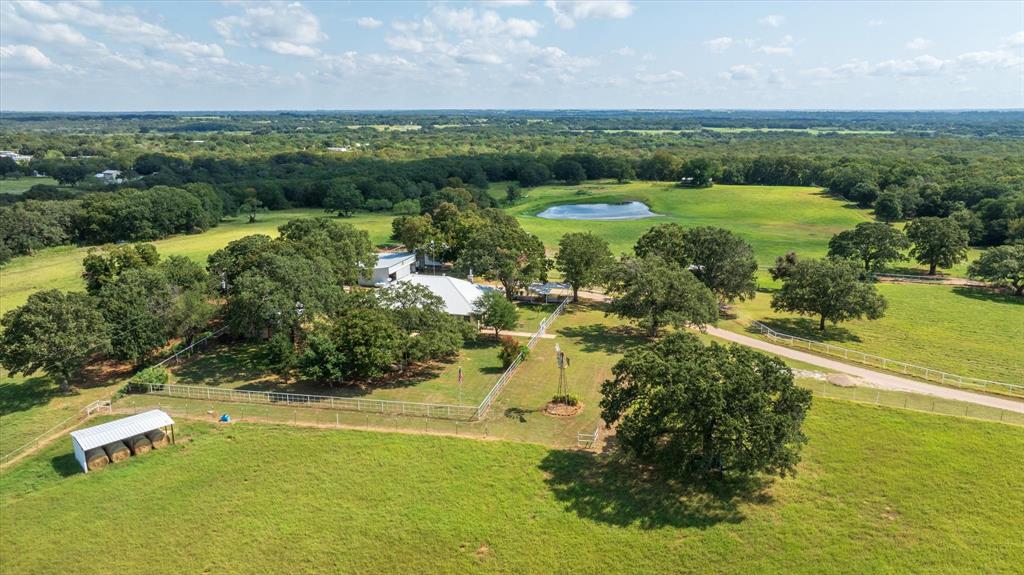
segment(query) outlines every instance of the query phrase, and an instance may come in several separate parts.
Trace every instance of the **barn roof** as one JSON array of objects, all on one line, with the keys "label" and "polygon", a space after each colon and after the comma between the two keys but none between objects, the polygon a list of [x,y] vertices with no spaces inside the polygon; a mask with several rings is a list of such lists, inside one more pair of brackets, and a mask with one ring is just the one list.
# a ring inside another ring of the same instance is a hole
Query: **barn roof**
[{"label": "barn roof", "polygon": [[438,276],[419,274],[412,274],[397,280],[413,283],[424,286],[443,300],[446,312],[451,315],[467,316],[472,315],[474,305],[482,294],[493,289],[489,287],[471,283],[465,280],[448,276]]},{"label": "barn roof", "polygon": [[166,426],[173,425],[174,421],[163,410],[152,410],[80,430],[72,431],[70,435],[84,451],[119,441]]}]

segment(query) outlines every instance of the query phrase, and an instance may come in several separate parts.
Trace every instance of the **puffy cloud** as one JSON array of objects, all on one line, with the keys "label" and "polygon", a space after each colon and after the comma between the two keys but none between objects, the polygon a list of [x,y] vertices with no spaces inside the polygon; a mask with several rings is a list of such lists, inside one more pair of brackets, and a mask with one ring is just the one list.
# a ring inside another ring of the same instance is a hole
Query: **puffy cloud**
[{"label": "puffy cloud", "polygon": [[757,68],[752,65],[741,64],[732,66],[726,71],[719,74],[722,79],[738,81],[750,81],[758,78],[759,72]]},{"label": "puffy cloud", "polygon": [[778,44],[772,45],[759,45],[754,51],[768,55],[792,55],[793,51],[792,43],[795,41],[791,35],[786,35],[780,40]]},{"label": "puffy cloud", "polygon": [[327,35],[321,30],[318,18],[300,3],[269,2],[271,3],[242,3],[243,13],[226,17],[213,21],[214,29],[230,44],[249,44],[282,54],[309,57],[317,56],[320,52],[314,45],[326,39]]},{"label": "puffy cloud", "polygon": [[906,43],[906,47],[911,50],[919,51],[929,49],[933,44],[933,42],[929,40],[924,38],[919,37],[911,40]]},{"label": "puffy cloud", "polygon": [[759,24],[775,28],[782,26],[786,20],[785,16],[776,14],[772,14],[764,17],[758,20]]},{"label": "puffy cloud", "polygon": [[1022,30],[1004,38],[1003,37],[1002,45],[1005,47],[1009,47],[1020,46],[1024,45],[1024,30]]},{"label": "puffy cloud", "polygon": [[613,52],[616,54],[625,57],[630,57],[635,55],[636,53],[634,49],[628,46],[625,46]]},{"label": "puffy cloud", "polygon": [[34,46],[17,44],[0,46],[0,62],[2,62],[4,70],[44,70],[57,67],[44,53]]},{"label": "puffy cloud", "polygon": [[885,21],[881,19],[871,19],[867,21],[867,26],[870,27],[879,27],[884,25]]},{"label": "puffy cloud", "polygon": [[718,37],[704,42],[704,45],[713,52],[718,53],[725,51],[732,46],[735,42],[733,38],[726,36]]},{"label": "puffy cloud", "polygon": [[632,15],[635,9],[634,5],[627,0],[548,0],[544,3],[551,11],[558,26],[565,29],[573,28],[578,20],[593,18],[611,18],[620,19],[627,18]]},{"label": "puffy cloud", "polygon": [[371,29],[379,28],[383,23],[382,21],[372,17],[366,16],[357,19],[357,25],[362,28]]}]

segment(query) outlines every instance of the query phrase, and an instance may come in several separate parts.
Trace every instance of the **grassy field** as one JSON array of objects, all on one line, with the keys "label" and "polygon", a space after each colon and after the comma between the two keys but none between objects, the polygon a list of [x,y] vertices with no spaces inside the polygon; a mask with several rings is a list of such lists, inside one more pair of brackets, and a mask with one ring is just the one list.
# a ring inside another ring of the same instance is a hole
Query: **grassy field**
[{"label": "grassy field", "polygon": [[[82,290],[85,286],[80,276],[82,272],[81,261],[88,249],[66,246],[43,250],[32,256],[15,258],[0,270],[0,313],[23,304],[32,293],[44,289]],[[301,209],[270,212],[259,214],[257,222],[250,225],[244,216],[223,221],[219,226],[201,234],[176,236],[153,242],[163,256],[183,255],[204,264],[207,256],[232,241],[251,234],[261,234],[276,235],[278,227],[292,219],[325,216],[322,210]],[[388,214],[359,214],[354,217],[340,220],[367,230],[374,243],[386,243],[391,232],[390,223],[392,216]]]},{"label": "grassy field", "polygon": [[868,353],[968,376],[1024,385],[1024,303],[1021,299],[968,288],[913,284],[877,284],[878,289],[890,303],[884,318],[874,321],[864,320],[847,322],[836,326],[829,324],[824,332],[818,331],[816,319],[772,311],[770,307],[771,293],[758,293],[755,299],[735,305],[737,320],[723,322],[721,327],[746,332],[750,320],[758,320],[781,332],[835,344]]},{"label": "grassy field", "polygon": [[0,194],[19,194],[24,192],[33,186],[38,184],[53,185],[58,185],[58,182],[52,178],[46,177],[18,177],[14,178],[0,178]]},{"label": "grassy field", "polygon": [[[223,573],[333,572],[394,573],[780,573],[914,572],[919,573],[1016,573],[1024,560],[1024,543],[1019,536],[1024,500],[1010,495],[1024,490],[1019,464],[1024,456],[1024,430],[1012,427],[817,399],[804,428],[810,440],[795,478],[702,490],[692,485],[650,478],[608,457],[511,442],[239,424],[223,426],[182,422],[177,445],[85,476],[63,440],[0,476],[0,548],[6,573],[76,572]],[[68,529],[81,530],[89,536],[69,545]]]},{"label": "grassy field", "polygon": [[[819,189],[802,187],[716,186],[706,189],[681,188],[669,183],[636,182],[624,184],[606,183],[589,183],[578,186],[543,186],[527,190],[527,198],[508,210],[518,217],[524,228],[540,237],[550,251],[554,251],[562,234],[575,231],[593,231],[608,240],[615,253],[630,251],[638,238],[647,228],[672,221],[686,227],[703,226],[718,226],[730,229],[751,243],[762,266],[773,263],[775,257],[794,250],[804,256],[821,256],[826,253],[828,240],[836,233],[871,219],[869,212],[851,207],[826,195]],[[645,202],[659,217],[628,221],[601,221],[546,220],[534,216],[550,205],[569,203],[623,202],[633,200]]]}]

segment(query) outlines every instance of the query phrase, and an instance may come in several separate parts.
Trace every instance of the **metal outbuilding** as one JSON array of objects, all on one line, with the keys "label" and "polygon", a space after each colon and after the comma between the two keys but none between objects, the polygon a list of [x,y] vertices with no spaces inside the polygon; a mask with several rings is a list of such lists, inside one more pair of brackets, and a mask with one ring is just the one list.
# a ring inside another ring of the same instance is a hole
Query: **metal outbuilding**
[{"label": "metal outbuilding", "polygon": [[82,467],[84,472],[88,472],[85,453],[91,449],[122,441],[138,435],[143,435],[154,430],[174,426],[174,421],[162,410],[155,409],[88,428],[76,430],[70,433],[75,457]]}]

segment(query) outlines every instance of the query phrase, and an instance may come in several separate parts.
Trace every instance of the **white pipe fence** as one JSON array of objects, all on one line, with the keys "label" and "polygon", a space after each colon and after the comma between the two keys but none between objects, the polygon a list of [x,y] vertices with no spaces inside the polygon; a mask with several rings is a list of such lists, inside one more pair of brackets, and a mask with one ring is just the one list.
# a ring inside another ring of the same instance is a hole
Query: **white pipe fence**
[{"label": "white pipe fence", "polygon": [[1019,396],[1024,396],[1024,386],[963,376],[866,353],[851,349],[778,332],[757,321],[752,321],[753,326],[770,341],[805,349],[873,367],[951,386],[974,390],[979,390]]},{"label": "white pipe fence", "polygon": [[[414,402],[319,395],[231,389],[223,389],[215,387],[151,383],[130,383],[124,390],[130,393],[142,393],[189,399],[307,407],[353,411],[389,415],[403,415],[446,419],[469,420],[481,418],[526,356],[526,352],[521,352],[478,405],[460,405]],[[542,322],[527,344],[527,349],[532,350],[551,324],[564,311],[567,298]],[[226,328],[221,329],[155,365],[160,366],[178,358],[224,332]]]},{"label": "white pipe fence", "polygon": [[600,423],[592,433],[577,432],[577,446],[583,448],[588,449],[595,446],[598,442],[600,437]]}]

